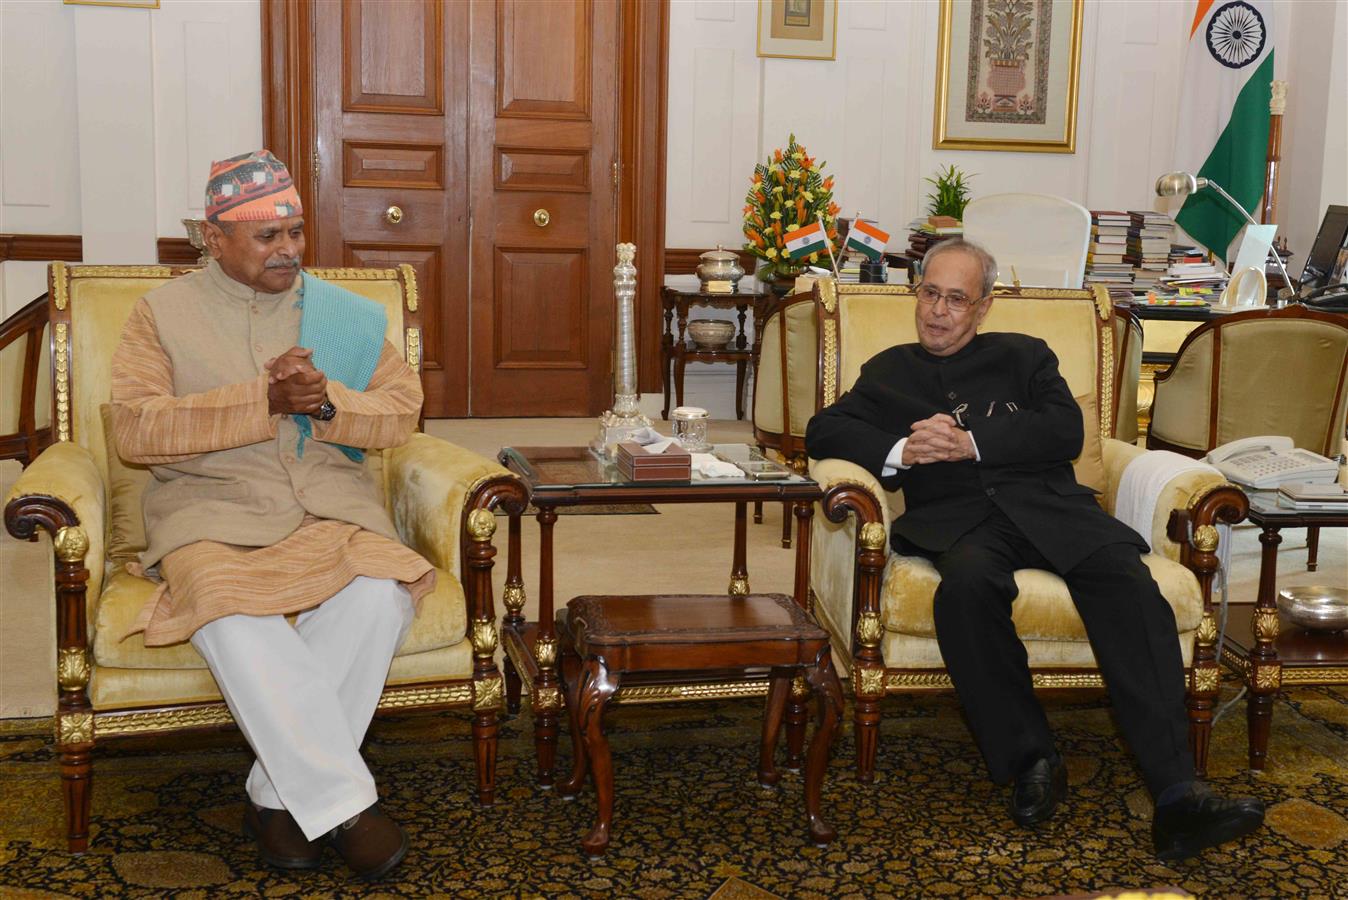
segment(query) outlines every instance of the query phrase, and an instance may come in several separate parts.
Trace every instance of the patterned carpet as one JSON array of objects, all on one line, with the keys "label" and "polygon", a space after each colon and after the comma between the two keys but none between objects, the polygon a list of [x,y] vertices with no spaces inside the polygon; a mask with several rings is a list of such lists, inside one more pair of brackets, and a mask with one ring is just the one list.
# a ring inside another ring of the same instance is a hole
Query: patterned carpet
[{"label": "patterned carpet", "polygon": [[[752,774],[759,709],[754,701],[617,709],[612,722],[617,804],[614,842],[606,859],[589,862],[577,850],[594,810],[591,794],[569,803],[531,787],[532,745],[525,716],[504,723],[497,806],[477,809],[467,795],[473,779],[468,718],[462,714],[404,716],[376,721],[366,748],[389,811],[407,827],[413,848],[406,862],[374,893],[380,896],[729,898],[798,897],[1029,897],[1170,885],[1213,897],[1348,897],[1348,689],[1299,688],[1275,705],[1269,771],[1259,776],[1244,769],[1245,724],[1239,707],[1218,724],[1212,756],[1212,780],[1222,789],[1258,795],[1269,805],[1268,825],[1256,838],[1173,868],[1150,854],[1148,801],[1099,695],[1067,695],[1047,702],[1070,771],[1070,799],[1055,819],[1036,830],[1018,830],[1003,813],[1004,792],[988,784],[957,709],[949,698],[887,700],[876,785],[859,786],[848,767],[853,748],[850,727],[839,742],[825,790],[826,809],[841,833],[834,845],[819,850],[805,841],[799,777],[787,775],[777,793],[758,789]],[[44,721],[0,722],[0,896],[365,896],[334,855],[319,872],[289,876],[263,867],[239,830],[243,780],[251,755],[236,734],[224,733],[153,744],[141,740],[107,744],[97,755],[92,851],[78,858],[63,853],[58,781]]]}]

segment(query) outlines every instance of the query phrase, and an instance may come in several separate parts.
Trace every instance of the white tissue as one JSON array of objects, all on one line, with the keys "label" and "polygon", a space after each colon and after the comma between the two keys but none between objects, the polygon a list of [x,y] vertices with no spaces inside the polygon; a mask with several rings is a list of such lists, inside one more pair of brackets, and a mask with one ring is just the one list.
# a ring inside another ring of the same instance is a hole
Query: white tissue
[{"label": "white tissue", "polygon": [[695,472],[705,478],[744,478],[744,472],[733,464],[720,459],[711,454],[705,453],[692,453],[692,467]]}]

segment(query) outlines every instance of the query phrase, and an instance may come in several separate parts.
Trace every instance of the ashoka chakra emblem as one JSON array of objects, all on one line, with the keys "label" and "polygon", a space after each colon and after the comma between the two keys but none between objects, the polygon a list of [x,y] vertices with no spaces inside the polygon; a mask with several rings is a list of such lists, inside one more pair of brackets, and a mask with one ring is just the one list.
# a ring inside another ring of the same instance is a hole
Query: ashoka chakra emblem
[{"label": "ashoka chakra emblem", "polygon": [[1257,59],[1265,45],[1267,37],[1265,22],[1256,8],[1241,0],[1235,0],[1220,7],[1210,19],[1206,31],[1206,44],[1213,58],[1226,67],[1239,69]]}]

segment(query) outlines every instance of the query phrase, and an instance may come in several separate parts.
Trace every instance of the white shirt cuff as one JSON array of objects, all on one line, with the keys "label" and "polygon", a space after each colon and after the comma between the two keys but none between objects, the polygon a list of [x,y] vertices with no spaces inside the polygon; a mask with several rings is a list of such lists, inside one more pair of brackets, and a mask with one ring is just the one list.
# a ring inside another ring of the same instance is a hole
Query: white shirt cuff
[{"label": "white shirt cuff", "polygon": [[893,447],[887,456],[881,471],[881,477],[889,477],[895,474],[900,470],[905,470],[911,467],[902,463],[903,452],[908,438],[900,438]]},{"label": "white shirt cuff", "polygon": [[981,458],[972,430],[967,432],[971,444],[973,448],[975,461],[981,462]]}]

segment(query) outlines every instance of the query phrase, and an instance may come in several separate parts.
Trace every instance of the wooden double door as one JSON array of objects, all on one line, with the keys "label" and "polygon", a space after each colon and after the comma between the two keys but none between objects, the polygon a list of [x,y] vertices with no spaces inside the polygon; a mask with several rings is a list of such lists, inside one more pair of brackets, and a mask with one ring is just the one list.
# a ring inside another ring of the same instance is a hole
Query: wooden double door
[{"label": "wooden double door", "polygon": [[[422,357],[427,416],[591,415],[603,410],[611,396],[612,278],[617,215],[620,4],[607,0],[312,0],[285,8],[299,62],[289,61],[292,84],[312,85],[312,94],[292,106],[285,140],[310,166],[292,164],[303,192],[313,264],[324,266],[389,266],[406,263],[415,268],[423,314]],[[269,109],[269,140],[275,140],[277,115]],[[277,42],[268,34],[268,53],[275,57]]]}]

